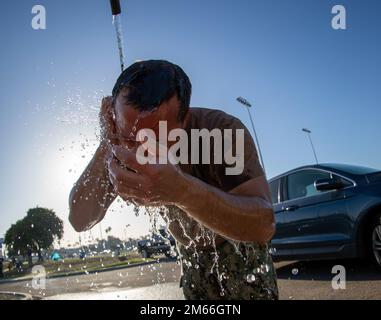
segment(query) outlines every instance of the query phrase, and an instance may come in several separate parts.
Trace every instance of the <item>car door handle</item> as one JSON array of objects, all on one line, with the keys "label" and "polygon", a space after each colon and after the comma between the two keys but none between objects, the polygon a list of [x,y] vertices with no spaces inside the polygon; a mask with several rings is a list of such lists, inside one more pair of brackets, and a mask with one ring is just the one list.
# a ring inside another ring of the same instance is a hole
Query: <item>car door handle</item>
[{"label": "car door handle", "polygon": [[292,206],[285,207],[284,210],[287,211],[294,211],[298,209],[300,207],[296,205],[292,205]]}]

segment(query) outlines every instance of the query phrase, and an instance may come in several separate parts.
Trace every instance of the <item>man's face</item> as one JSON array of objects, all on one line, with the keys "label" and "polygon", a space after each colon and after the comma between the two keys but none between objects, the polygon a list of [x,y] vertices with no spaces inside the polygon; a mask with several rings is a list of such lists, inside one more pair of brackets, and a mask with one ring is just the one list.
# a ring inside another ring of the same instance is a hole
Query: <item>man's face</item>
[{"label": "man's face", "polygon": [[[173,129],[181,128],[185,128],[187,121],[181,122],[178,119],[180,103],[176,95],[171,98],[167,101],[158,106],[158,108],[152,111],[139,111],[135,106],[126,104],[124,96],[128,93],[128,89],[122,89],[115,100],[115,119],[116,133],[120,144],[126,146],[127,148],[132,149],[138,146],[136,135],[142,129],[150,129],[154,131],[158,140],[159,138],[159,121],[167,121],[167,128],[168,132]],[[171,141],[167,141],[168,148],[176,142]]]}]

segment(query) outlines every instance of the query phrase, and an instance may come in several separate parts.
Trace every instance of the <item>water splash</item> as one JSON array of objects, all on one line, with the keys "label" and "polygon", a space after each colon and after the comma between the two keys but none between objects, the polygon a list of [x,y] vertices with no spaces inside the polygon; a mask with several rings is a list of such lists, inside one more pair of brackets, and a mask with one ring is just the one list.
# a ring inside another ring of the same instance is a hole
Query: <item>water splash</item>
[{"label": "water splash", "polygon": [[254,274],[251,274],[247,275],[246,281],[249,283],[251,283],[255,282],[256,278]]}]

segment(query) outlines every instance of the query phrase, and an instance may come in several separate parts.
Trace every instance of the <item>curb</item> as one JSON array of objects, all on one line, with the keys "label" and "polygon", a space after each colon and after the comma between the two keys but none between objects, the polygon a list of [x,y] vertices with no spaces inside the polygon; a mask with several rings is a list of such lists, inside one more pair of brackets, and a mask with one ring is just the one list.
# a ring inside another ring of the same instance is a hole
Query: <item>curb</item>
[{"label": "curb", "polygon": [[32,295],[25,293],[14,292],[4,291],[0,291],[0,294],[5,294],[11,296],[16,296],[20,298],[21,299],[16,299],[19,300],[33,300],[33,299]]},{"label": "curb", "polygon": [[[91,270],[86,273],[86,271],[80,271],[69,273],[65,273],[48,276],[47,275],[46,279],[50,279],[57,278],[74,276],[79,275],[90,274],[99,273],[116,270],[124,269],[133,267],[146,265],[150,264],[157,263],[157,260],[152,260],[154,261],[149,261],[140,263],[136,263],[128,265],[116,266],[115,267],[99,269]],[[25,278],[18,278],[12,279],[0,280],[0,285],[3,284],[10,283],[14,283],[33,280],[33,277],[29,277]],[[161,261],[164,262],[166,261]]]}]

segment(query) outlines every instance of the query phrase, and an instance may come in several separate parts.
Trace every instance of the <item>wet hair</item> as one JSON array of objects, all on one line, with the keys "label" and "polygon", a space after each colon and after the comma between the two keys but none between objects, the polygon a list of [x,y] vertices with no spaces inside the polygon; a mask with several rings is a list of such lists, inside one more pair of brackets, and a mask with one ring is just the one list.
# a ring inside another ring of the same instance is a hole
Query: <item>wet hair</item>
[{"label": "wet hair", "polygon": [[162,103],[167,101],[176,94],[180,102],[178,120],[182,122],[189,108],[191,93],[191,83],[187,75],[179,66],[164,60],[148,60],[134,63],[122,72],[117,80],[112,92],[114,102],[122,88],[128,88],[128,92],[124,96],[126,104],[130,104],[141,111],[151,111],[155,109]]}]

